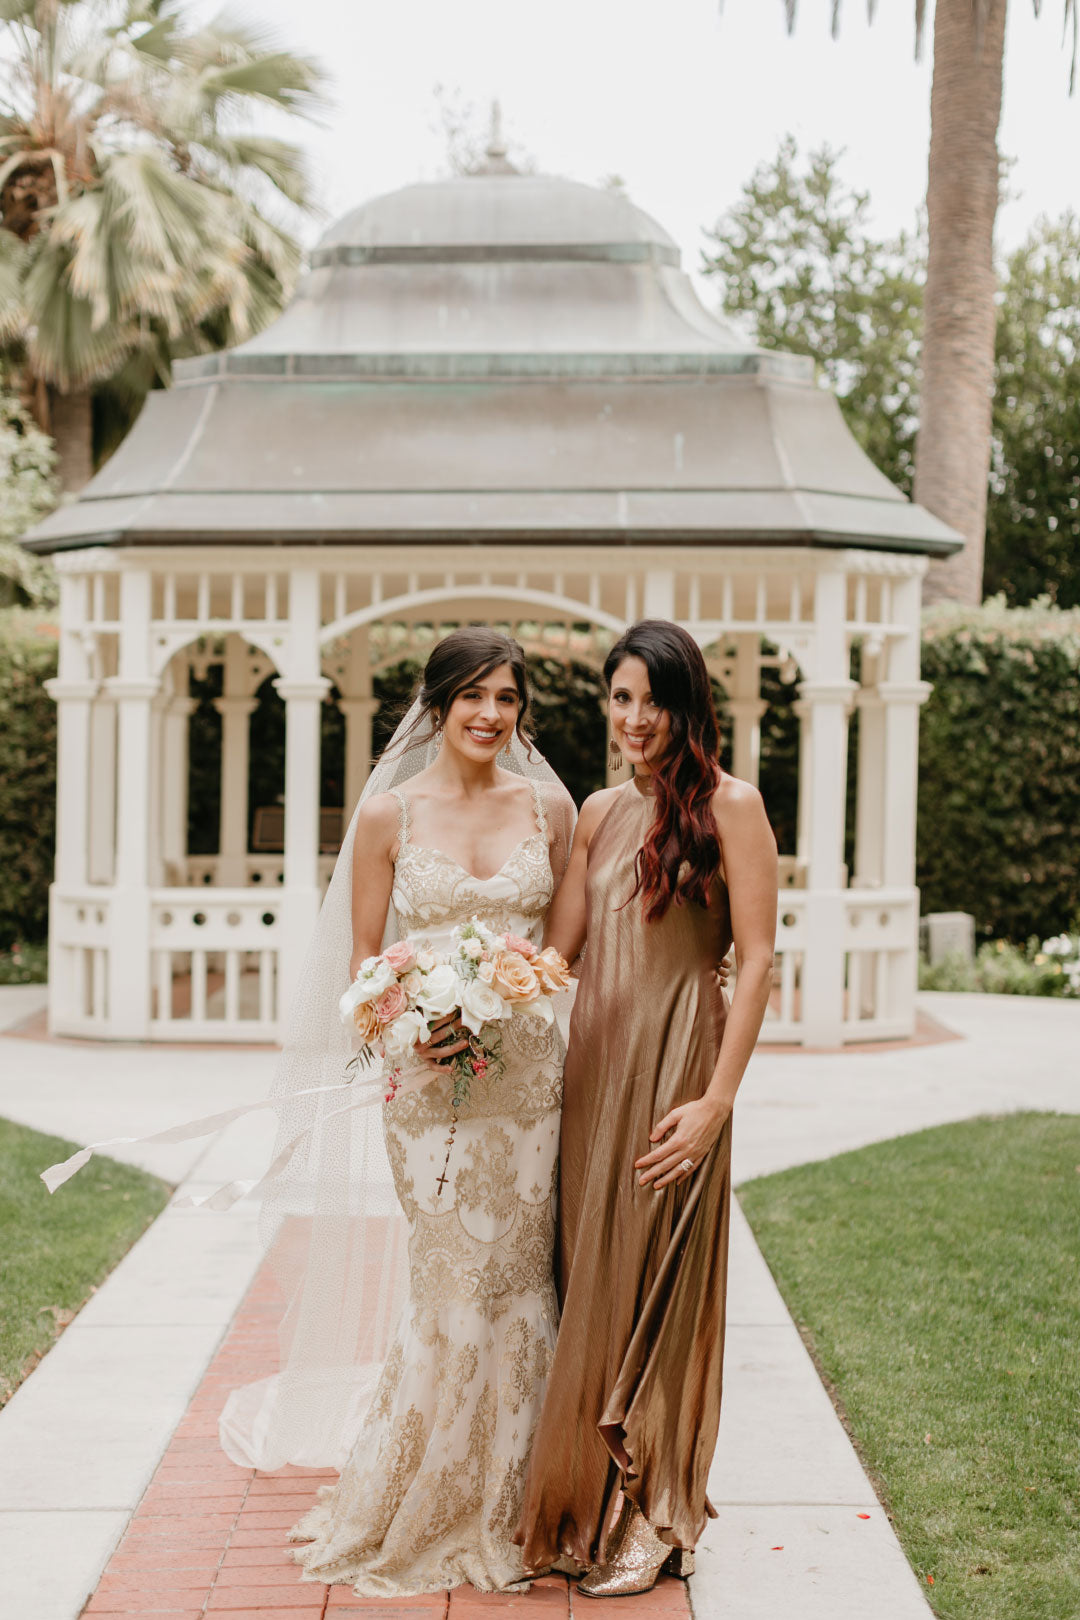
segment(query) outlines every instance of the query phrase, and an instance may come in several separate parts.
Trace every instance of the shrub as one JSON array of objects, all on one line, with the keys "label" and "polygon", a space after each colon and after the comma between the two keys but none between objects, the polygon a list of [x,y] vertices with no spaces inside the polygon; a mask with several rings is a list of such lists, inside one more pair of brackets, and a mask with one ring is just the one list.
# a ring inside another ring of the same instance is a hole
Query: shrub
[{"label": "shrub", "polygon": [[974,961],[967,960],[961,953],[951,952],[933,965],[922,959],[919,965],[919,988],[923,990],[1079,998],[1080,994],[1080,935],[1063,934],[1041,943],[1034,937],[1023,947],[1001,939],[986,942],[978,949]]},{"label": "shrub", "polygon": [[927,613],[923,638],[923,674],[935,687],[922,712],[918,820],[918,874],[924,911],[963,910],[974,914],[980,934],[1019,942],[1048,935],[1080,910],[1080,864],[1077,859],[1077,828],[1080,817],[1080,610],[1062,611],[1042,602],[1011,610],[997,597],[978,609],[940,606]]},{"label": "shrub", "polygon": [[0,951],[17,942],[42,942],[47,932],[48,888],[52,873],[55,827],[56,710],[42,683],[56,672],[57,643],[54,627],[33,613],[11,608],[0,613],[0,935]]}]

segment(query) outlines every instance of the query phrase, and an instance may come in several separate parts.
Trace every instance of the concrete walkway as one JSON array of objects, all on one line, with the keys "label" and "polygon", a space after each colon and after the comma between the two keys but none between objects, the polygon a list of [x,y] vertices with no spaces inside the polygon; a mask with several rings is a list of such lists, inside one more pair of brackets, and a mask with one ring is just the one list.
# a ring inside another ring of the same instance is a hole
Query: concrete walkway
[{"label": "concrete walkway", "polygon": [[[168,1210],[138,1243],[0,1415],[0,1590],[19,1620],[76,1620],[137,1506],[261,1263],[253,1210],[223,1216]],[[720,1514],[703,1539],[690,1597],[698,1620],[854,1620],[872,1611],[881,1620],[926,1620],[927,1605],[825,1394],[741,1214],[734,1221],[724,1415],[709,1493]],[[925,997],[927,1009],[963,1040],[879,1053],[757,1055],[737,1109],[735,1139],[737,1181],[954,1118],[1020,1108],[1079,1109],[1080,1004],[999,997]],[[265,1096],[274,1054],[265,1050],[203,1052],[42,1042],[0,1036],[0,1115],[83,1141],[127,1131],[149,1131],[231,1101]],[[240,1121],[214,1143],[123,1150],[123,1156],[195,1191],[255,1172],[265,1159],[272,1119]],[[0,1029],[25,1019],[40,1003],[40,991],[0,991]],[[264,1612],[282,1613],[280,1592]]]}]

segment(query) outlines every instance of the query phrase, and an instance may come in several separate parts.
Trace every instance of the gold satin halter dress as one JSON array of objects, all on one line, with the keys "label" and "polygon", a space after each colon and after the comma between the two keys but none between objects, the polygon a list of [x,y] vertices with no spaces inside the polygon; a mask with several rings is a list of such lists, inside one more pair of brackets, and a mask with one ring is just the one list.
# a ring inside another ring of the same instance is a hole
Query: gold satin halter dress
[{"label": "gold satin halter dress", "polygon": [[720,1414],[730,1194],[731,1121],[690,1179],[657,1191],[639,1185],[634,1161],[650,1150],[650,1130],[673,1107],[703,1095],[718,1057],[727,1008],[714,971],[732,941],[727,889],[718,872],[707,908],[693,904],[673,905],[661,920],[645,923],[640,897],[625,904],[635,885],[635,861],[654,811],[649,785],[636,778],[622,790],[590,842],[586,885],[587,942],[565,1064],[556,1267],[562,1316],[556,1350],[526,1478],[523,1509],[516,1533],[529,1569],[540,1570],[565,1553],[583,1564],[603,1563],[616,1495],[622,1488],[667,1542],[693,1548],[712,1509],[705,1496]]}]

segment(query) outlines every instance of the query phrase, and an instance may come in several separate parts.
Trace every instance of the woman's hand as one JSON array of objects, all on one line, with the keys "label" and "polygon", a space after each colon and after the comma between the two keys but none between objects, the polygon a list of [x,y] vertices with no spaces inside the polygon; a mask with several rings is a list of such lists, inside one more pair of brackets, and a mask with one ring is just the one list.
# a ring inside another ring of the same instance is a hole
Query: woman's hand
[{"label": "woman's hand", "polygon": [[730,979],[732,958],[731,951],[717,964],[715,971],[715,977],[718,985],[721,990],[725,989]]},{"label": "woman's hand", "polygon": [[468,1039],[452,1039],[455,1034],[461,1035],[462,1027],[458,1012],[453,1012],[431,1026],[430,1040],[426,1044],[415,1048],[416,1055],[436,1076],[445,1074],[451,1060],[468,1047]]},{"label": "woman's hand", "polygon": [[[640,1172],[639,1186],[652,1185],[654,1191],[671,1183],[687,1179],[714,1146],[731,1111],[731,1105],[719,1105],[704,1097],[676,1107],[657,1123],[649,1138],[651,1142],[660,1144],[634,1164]],[[684,1168],[687,1160],[692,1169]]]}]

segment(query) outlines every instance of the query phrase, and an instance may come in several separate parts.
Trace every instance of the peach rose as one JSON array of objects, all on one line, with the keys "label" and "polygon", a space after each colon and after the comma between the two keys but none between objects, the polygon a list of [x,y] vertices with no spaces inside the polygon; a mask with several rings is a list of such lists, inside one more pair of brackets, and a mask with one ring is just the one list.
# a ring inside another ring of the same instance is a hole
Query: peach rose
[{"label": "peach rose", "polygon": [[540,952],[533,960],[531,965],[542,987],[549,992],[557,992],[567,989],[572,981],[568,965],[561,954],[549,946]]},{"label": "peach rose", "polygon": [[513,952],[517,952],[527,960],[531,960],[537,953],[537,948],[531,941],[511,934],[506,934],[506,950]]},{"label": "peach rose", "polygon": [[390,945],[383,953],[383,958],[392,969],[399,975],[407,972],[415,965],[416,955],[413,944],[407,940],[400,940]]},{"label": "peach rose", "polygon": [[355,1007],[353,1014],[353,1020],[359,1039],[364,1043],[371,1043],[379,1033],[379,1022],[374,1005],[370,1002],[365,1002]]},{"label": "peach rose", "polygon": [[408,1010],[408,995],[400,983],[394,983],[386,989],[373,1005],[380,1025],[384,1027],[395,1020]]},{"label": "peach rose", "polygon": [[503,952],[496,956],[493,965],[492,986],[503,999],[514,1005],[525,1005],[536,1001],[541,994],[539,981],[531,966],[518,955],[508,952]]}]

